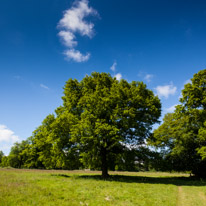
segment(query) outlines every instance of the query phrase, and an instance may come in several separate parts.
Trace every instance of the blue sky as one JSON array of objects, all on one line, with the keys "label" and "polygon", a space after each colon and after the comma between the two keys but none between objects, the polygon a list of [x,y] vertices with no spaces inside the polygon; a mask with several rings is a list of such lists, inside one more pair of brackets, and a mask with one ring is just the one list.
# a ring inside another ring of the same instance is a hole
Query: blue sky
[{"label": "blue sky", "polygon": [[153,90],[161,99],[163,114],[171,111],[177,103],[184,84],[196,73],[206,67],[206,2],[202,0],[117,0],[106,0],[102,1],[88,0],[73,1],[67,0],[0,0],[0,86],[1,90],[0,113],[0,148],[5,154],[9,153],[11,145],[16,141],[24,140],[31,135],[35,128],[39,126],[44,118],[62,104],[61,98],[65,82],[70,78],[82,79],[87,74],[91,74],[92,71],[103,72],[108,72],[120,79],[143,81],[147,84],[148,88]]}]

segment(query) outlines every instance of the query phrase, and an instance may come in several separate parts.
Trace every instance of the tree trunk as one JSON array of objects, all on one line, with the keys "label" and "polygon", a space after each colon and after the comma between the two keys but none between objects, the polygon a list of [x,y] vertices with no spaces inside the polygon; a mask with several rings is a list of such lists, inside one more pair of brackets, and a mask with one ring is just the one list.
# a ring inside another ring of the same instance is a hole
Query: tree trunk
[{"label": "tree trunk", "polygon": [[107,153],[106,148],[102,147],[101,149],[101,153],[102,165],[102,177],[105,179],[109,177],[108,171],[107,158]]}]

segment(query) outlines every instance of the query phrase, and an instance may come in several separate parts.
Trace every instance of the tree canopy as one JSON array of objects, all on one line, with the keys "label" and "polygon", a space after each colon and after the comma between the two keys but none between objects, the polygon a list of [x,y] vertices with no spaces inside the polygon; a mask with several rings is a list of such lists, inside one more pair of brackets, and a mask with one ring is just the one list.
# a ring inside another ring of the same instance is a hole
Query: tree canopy
[{"label": "tree canopy", "polygon": [[157,122],[161,112],[161,106],[160,101],[157,96],[154,95],[152,91],[146,88],[146,85],[141,82],[134,82],[129,83],[125,80],[119,81],[107,74],[94,72],[91,76],[87,76],[80,82],[71,79],[67,81],[64,91],[63,102],[64,107],[62,115],[66,112],[71,115],[74,123],[71,129],[71,141],[78,144],[80,151],[83,163],[89,166],[100,163],[103,177],[108,176],[108,158],[111,153],[115,152],[115,148],[125,144],[132,145],[141,145],[150,134],[153,124]]}]

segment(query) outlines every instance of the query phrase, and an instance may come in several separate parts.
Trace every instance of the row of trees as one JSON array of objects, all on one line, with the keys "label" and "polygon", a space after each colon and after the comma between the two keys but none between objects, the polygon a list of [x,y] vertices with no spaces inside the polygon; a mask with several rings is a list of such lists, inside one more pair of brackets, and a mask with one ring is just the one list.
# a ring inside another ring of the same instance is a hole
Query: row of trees
[{"label": "row of trees", "polygon": [[[190,171],[197,176],[206,177],[206,70],[203,70],[194,75],[190,83],[186,84],[182,92],[182,97],[174,113],[166,114],[162,125],[152,133],[152,125],[158,122],[161,112],[161,104],[159,98],[141,82],[133,82],[129,83],[125,80],[118,81],[108,74],[94,72],[91,76],[87,76],[80,81],[69,79],[66,83],[64,90],[63,105],[59,107],[55,110],[55,114],[48,115],[41,124],[27,140],[20,143],[16,143],[12,148],[8,157],[3,156],[1,166],[11,166],[19,168],[25,167],[30,168],[63,169],[73,169],[86,168],[102,170],[102,175],[105,179],[108,175],[108,169],[113,170],[133,170],[137,171],[142,169],[146,170],[151,169],[169,171],[173,170],[180,171]],[[151,150],[151,146],[154,146],[157,150]]]},{"label": "row of trees", "polygon": [[[108,161],[108,169],[112,171],[168,171],[168,161],[164,161],[161,154],[156,151],[152,151],[145,147],[140,147],[137,149],[130,149],[125,147],[124,150],[122,147],[121,153],[115,155],[111,155]],[[69,159],[65,160],[64,165],[59,166],[55,166],[51,162],[41,161],[38,155],[36,155],[36,158],[30,158],[30,153],[26,154],[26,150],[23,149],[21,145],[23,142],[21,143],[15,143],[11,150],[10,154],[7,156],[3,156],[5,155],[0,156],[0,167],[28,168],[49,169],[63,169],[67,170],[80,169],[88,169],[88,167],[83,164],[79,158],[73,159]],[[101,165],[97,163],[95,167],[89,167],[90,169],[95,170],[101,170]],[[29,148],[29,145],[26,146]]]}]

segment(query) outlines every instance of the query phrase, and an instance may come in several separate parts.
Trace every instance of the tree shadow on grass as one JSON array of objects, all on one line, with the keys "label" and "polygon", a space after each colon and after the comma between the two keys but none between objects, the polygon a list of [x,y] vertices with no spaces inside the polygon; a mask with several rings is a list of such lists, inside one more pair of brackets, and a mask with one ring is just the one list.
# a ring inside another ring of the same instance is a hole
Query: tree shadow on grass
[{"label": "tree shadow on grass", "polygon": [[100,176],[102,175],[81,175],[77,177],[81,179],[88,179],[102,181],[113,181],[127,183],[136,183],[155,184],[170,184],[178,186],[206,186],[206,179],[199,179],[192,177],[154,177],[140,176],[136,176],[118,175],[111,175],[106,179],[104,179]]},{"label": "tree shadow on grass", "polygon": [[70,176],[65,174],[51,174],[51,176],[62,177],[66,178],[64,177],[68,178],[72,176]]}]

